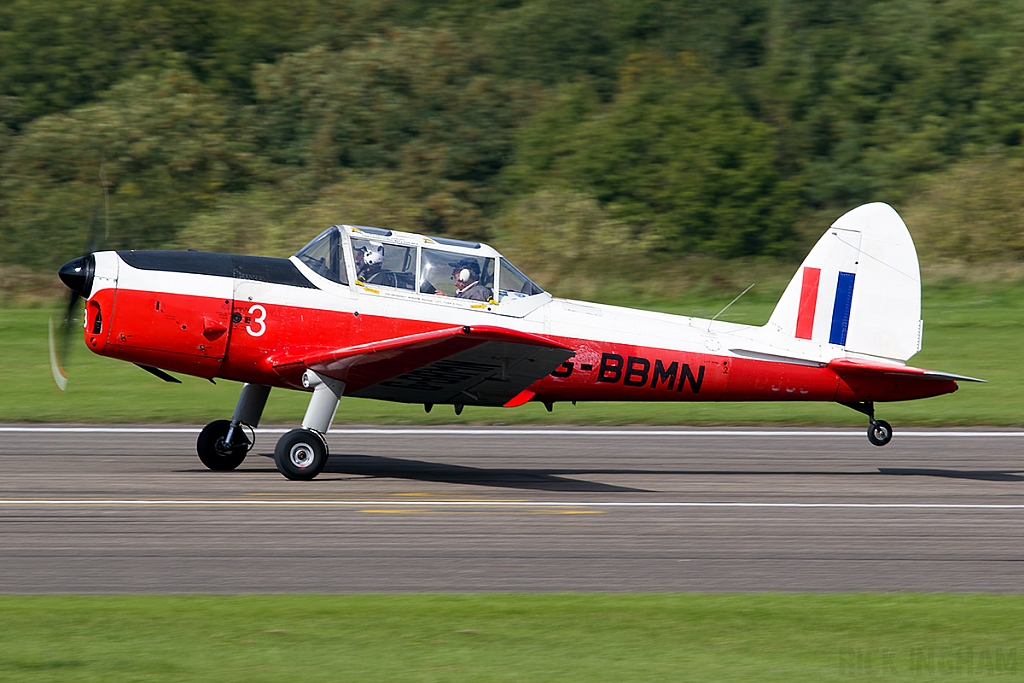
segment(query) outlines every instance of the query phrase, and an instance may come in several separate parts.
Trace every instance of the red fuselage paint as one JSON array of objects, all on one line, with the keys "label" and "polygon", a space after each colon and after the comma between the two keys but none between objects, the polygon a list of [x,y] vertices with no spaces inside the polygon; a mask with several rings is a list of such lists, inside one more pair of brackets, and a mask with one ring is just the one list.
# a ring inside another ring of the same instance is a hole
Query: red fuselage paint
[{"label": "red fuselage paint", "polygon": [[[222,298],[105,288],[91,300],[104,317],[99,335],[87,320],[85,340],[90,349],[99,354],[180,373],[301,390],[301,366],[278,372],[265,361],[273,352],[313,353],[442,329],[447,325],[437,322],[243,301],[231,302]],[[953,380],[918,379],[911,376],[841,376],[827,367],[692,352],[584,339],[550,336],[552,340],[576,350],[573,358],[529,387],[535,401],[621,400],[626,401],[891,401],[924,398],[953,392],[958,388]],[[805,270],[804,291],[809,279]]]}]

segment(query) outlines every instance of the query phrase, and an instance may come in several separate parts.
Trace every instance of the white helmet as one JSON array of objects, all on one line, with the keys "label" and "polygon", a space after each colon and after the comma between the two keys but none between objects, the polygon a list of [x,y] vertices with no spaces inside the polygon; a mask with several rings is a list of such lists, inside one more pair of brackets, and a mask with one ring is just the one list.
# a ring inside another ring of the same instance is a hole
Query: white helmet
[{"label": "white helmet", "polygon": [[363,263],[367,266],[378,266],[382,264],[384,259],[384,248],[382,244],[378,242],[371,242],[368,247],[364,247]]}]

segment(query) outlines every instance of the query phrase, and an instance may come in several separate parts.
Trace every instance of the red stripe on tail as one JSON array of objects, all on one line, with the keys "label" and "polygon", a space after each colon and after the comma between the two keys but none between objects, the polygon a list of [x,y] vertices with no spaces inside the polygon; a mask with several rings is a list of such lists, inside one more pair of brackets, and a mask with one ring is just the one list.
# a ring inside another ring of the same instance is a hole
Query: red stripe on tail
[{"label": "red stripe on tail", "polygon": [[801,290],[795,334],[795,338],[810,339],[812,336],[821,269],[817,268],[804,267]]}]

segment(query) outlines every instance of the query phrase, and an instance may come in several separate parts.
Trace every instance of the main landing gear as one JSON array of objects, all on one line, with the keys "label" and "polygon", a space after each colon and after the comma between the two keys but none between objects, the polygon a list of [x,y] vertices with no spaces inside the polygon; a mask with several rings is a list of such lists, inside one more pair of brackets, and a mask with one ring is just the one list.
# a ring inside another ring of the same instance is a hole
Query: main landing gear
[{"label": "main landing gear", "polygon": [[326,441],[322,434],[316,431],[304,428],[291,430],[281,437],[275,448],[275,461],[278,469],[286,478],[294,480],[308,480],[314,478],[325,466],[329,453]]},{"label": "main landing gear", "polygon": [[887,445],[891,441],[893,434],[892,426],[885,420],[877,420],[874,415],[874,405],[873,401],[866,401],[855,403],[844,403],[842,404],[866,415],[869,417],[869,425],[867,431],[868,440],[874,445],[879,447]]},{"label": "main landing gear", "polygon": [[[301,428],[289,431],[280,438],[275,447],[275,462],[279,471],[289,480],[311,480],[323,470],[329,455],[328,445],[324,435],[329,428],[344,390],[345,383],[307,370],[303,377],[303,385],[313,391]],[[261,385],[245,384],[231,420],[217,420],[207,425],[201,432],[197,442],[197,452],[201,461],[211,470],[234,470],[240,465],[253,445],[244,430],[245,426],[254,429],[258,427],[271,387]]]}]

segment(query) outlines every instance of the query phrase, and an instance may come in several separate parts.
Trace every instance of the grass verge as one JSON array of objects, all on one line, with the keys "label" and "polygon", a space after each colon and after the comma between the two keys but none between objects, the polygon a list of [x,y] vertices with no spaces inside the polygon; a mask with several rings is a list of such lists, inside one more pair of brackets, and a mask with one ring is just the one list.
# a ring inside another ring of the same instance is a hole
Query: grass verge
[{"label": "grass verge", "polygon": [[783,594],[735,595],[661,594],[657,595],[414,595],[179,597],[0,597],[0,679],[8,681],[300,681],[647,681],[1018,680],[1024,666],[1024,597],[979,595],[801,595]]},{"label": "grass verge", "polygon": [[[184,376],[182,385],[167,385],[129,364],[92,355],[78,341],[71,362],[71,385],[65,394],[58,393],[50,378],[46,342],[47,311],[39,309],[0,309],[0,422],[176,422],[201,423],[231,414],[240,387],[232,381],[216,384]],[[1020,284],[982,285],[951,281],[925,287],[924,310],[925,327],[924,350],[911,360],[914,365],[989,379],[990,385],[963,385],[956,394],[922,401],[882,405],[877,414],[898,426],[922,425],[943,426],[968,425],[1024,426],[1024,366],[1019,362],[1024,336],[1024,301]],[[515,409],[469,408],[458,418],[448,406],[439,406],[428,416],[420,406],[354,399],[343,399],[335,423],[424,424],[605,424],[699,425],[728,424],[863,425],[864,417],[836,404],[770,403],[631,403],[558,404],[551,415],[536,403]],[[721,319],[748,324],[765,323],[785,283],[752,291],[726,312]],[[733,296],[704,294],[678,301],[643,301],[644,308],[710,318]],[[302,392],[273,391],[263,418],[266,423],[300,422],[309,398]]]}]

